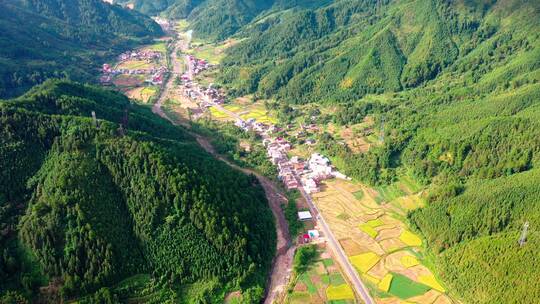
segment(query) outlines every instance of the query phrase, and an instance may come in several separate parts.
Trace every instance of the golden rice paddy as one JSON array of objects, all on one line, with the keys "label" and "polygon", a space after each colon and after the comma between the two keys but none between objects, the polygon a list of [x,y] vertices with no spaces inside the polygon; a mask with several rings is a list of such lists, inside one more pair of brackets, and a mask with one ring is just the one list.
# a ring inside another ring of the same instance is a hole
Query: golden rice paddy
[{"label": "golden rice paddy", "polygon": [[[414,284],[420,284],[425,287],[420,293],[405,301],[421,304],[445,303],[450,300],[444,292],[444,288],[436,279],[432,272],[422,264],[422,239],[408,228],[401,218],[405,217],[408,210],[418,207],[420,201],[418,193],[405,193],[405,197],[401,196],[382,204],[376,200],[379,194],[376,190],[362,185],[347,181],[334,179],[326,181],[322,184],[320,193],[313,194],[314,201],[353,265],[367,285],[374,289],[379,290],[383,296],[375,299],[377,303],[406,303],[391,292],[395,291],[391,287],[395,274],[401,278],[394,284],[403,284],[404,280],[410,280]],[[365,195],[355,197],[354,193],[362,191]]]},{"label": "golden rice paddy", "polygon": [[351,288],[348,284],[342,284],[338,286],[329,286],[326,291],[327,299],[331,301],[334,300],[343,300],[350,299],[354,298],[354,294]]},{"label": "golden rice paddy", "polygon": [[368,252],[368,253],[361,254],[354,256],[349,257],[350,260],[353,265],[359,272],[364,273],[368,272],[380,259],[380,256],[372,252]]}]

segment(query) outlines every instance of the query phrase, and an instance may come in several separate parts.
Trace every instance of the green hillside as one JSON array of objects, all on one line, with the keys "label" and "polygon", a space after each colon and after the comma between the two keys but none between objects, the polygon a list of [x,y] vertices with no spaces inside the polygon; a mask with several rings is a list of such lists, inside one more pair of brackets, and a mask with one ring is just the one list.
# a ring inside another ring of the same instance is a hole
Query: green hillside
[{"label": "green hillside", "polygon": [[[536,265],[540,258],[536,250],[540,211],[538,207],[538,171],[540,163],[540,3],[536,1],[453,1],[411,0],[389,1],[352,1],[342,0],[314,9],[282,11],[243,28],[244,41],[229,50],[222,66],[221,82],[234,95],[252,94],[275,101],[273,108],[281,114],[283,124],[297,124],[312,121],[323,126],[330,122],[343,126],[364,125],[364,131],[358,133],[372,145],[367,153],[355,152],[345,144],[340,135],[328,132],[317,136],[317,150],[329,156],[342,172],[358,180],[374,185],[391,184],[407,174],[423,185],[429,195],[428,206],[409,214],[409,220],[426,238],[440,275],[452,295],[466,303],[534,303],[540,289],[534,281],[540,274]],[[520,249],[517,241],[525,221],[530,221],[531,233],[527,244]],[[310,108],[305,104],[316,104],[320,111],[306,113],[290,110]],[[366,115],[374,122],[366,128]]]},{"label": "green hillside", "polygon": [[52,77],[67,77],[78,80],[95,81],[98,67],[106,60],[135,45],[151,39],[162,34],[160,27],[149,18],[135,12],[129,12],[117,6],[111,6],[100,0],[81,1],[47,0],[17,0],[15,1],[0,1],[0,67],[0,98],[13,97],[21,94],[32,86]]},{"label": "green hillside", "polygon": [[249,0],[132,0],[120,0],[116,2],[122,5],[133,5],[134,9],[138,10],[149,15],[161,15],[169,18],[178,19],[188,19],[190,22],[190,29],[194,29],[194,34],[198,37],[213,41],[223,40],[240,31],[251,22],[257,22],[259,18],[264,19],[267,15],[271,15],[292,8],[309,8],[318,7],[331,2],[332,0]]},{"label": "green hillside", "polygon": [[[264,97],[279,97],[295,103],[318,102],[340,102],[360,99],[367,94],[400,91],[405,88],[413,88],[439,78],[442,74],[465,70],[467,65],[486,63],[487,57],[494,57],[489,71],[484,69],[475,72],[475,79],[489,72],[498,64],[502,65],[521,54],[521,60],[532,63],[526,69],[537,70],[538,55],[535,45],[538,26],[538,2],[493,1],[478,5],[469,2],[443,3],[427,0],[408,0],[394,1],[378,6],[376,1],[351,1],[341,0],[318,9],[289,11],[269,17],[250,27],[243,42],[231,50],[224,62],[224,74],[221,80],[233,88],[240,94],[258,93]],[[234,77],[241,70],[245,80]],[[495,45],[505,46],[499,49]]]},{"label": "green hillside", "polygon": [[[154,116],[149,109],[133,105],[121,94],[69,82],[50,81],[19,98],[0,103],[0,172],[0,246],[3,250],[0,263],[0,303],[15,295],[10,290],[34,301],[45,300],[56,302],[60,299],[72,299],[91,294],[90,303],[107,298],[123,301],[143,297],[147,303],[162,303],[167,301],[214,302],[222,300],[225,292],[233,290],[244,290],[245,299],[260,299],[274,250],[276,239],[272,216],[263,192],[256,179],[231,169],[204,152],[190,135]],[[118,129],[127,108],[129,115],[128,129],[123,137]],[[99,128],[95,127],[89,115],[94,110],[99,120]],[[39,292],[39,288],[47,285],[49,292]]]}]

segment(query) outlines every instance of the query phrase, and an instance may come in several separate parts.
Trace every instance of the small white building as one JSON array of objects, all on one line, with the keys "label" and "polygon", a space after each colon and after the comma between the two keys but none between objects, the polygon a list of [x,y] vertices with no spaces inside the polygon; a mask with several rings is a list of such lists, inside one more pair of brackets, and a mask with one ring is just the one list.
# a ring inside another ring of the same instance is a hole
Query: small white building
[{"label": "small white building", "polygon": [[317,230],[308,230],[308,235],[309,235],[311,239],[316,239],[320,237],[319,231]]},{"label": "small white building", "polygon": [[312,218],[312,216],[310,212],[308,211],[300,211],[299,213],[298,211],[298,216],[299,220],[304,221],[313,219]]}]

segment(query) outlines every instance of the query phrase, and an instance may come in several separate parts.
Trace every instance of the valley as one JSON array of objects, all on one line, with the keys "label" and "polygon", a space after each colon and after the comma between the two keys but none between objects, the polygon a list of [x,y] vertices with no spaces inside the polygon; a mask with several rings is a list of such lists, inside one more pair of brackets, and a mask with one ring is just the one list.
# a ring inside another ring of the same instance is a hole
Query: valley
[{"label": "valley", "polygon": [[535,303],[540,296],[539,268],[540,169],[540,1],[501,0],[466,1],[400,0],[0,0],[0,271],[0,304],[52,303],[109,304],[208,303],[450,304]]},{"label": "valley", "polygon": [[[403,184],[395,187],[400,189],[395,196],[386,196],[382,189],[377,190],[361,184],[339,179],[321,182],[317,193],[309,194],[300,176],[295,176],[299,191],[314,219],[314,226],[322,232],[321,241],[332,258],[342,270],[363,303],[401,303],[404,299],[414,303],[453,303],[431,271],[422,264],[424,257],[421,239],[410,231],[404,220],[407,211],[413,210],[423,205],[423,198],[418,186],[408,188]],[[177,33],[177,43],[172,46],[171,57],[173,72],[153,107],[153,112],[175,124],[179,123],[189,128],[199,120],[210,119],[220,124],[235,123],[236,127],[259,133],[261,140],[273,142],[270,131],[276,121],[271,112],[263,108],[257,112],[263,115],[249,116],[254,110],[248,96],[224,105],[218,96],[201,87],[198,81],[205,73],[212,75],[212,69],[200,72],[202,76],[193,75],[193,62],[209,58],[189,57],[200,55],[190,50],[190,33]],[[275,260],[265,303],[272,303],[278,299],[282,299],[292,271],[292,255],[297,246],[292,246],[281,205],[288,201],[268,178],[251,170],[241,169],[237,165],[217,154],[209,139],[194,133],[202,147],[232,167],[257,176],[265,190],[278,224],[278,254]],[[184,111],[172,109],[165,111],[161,108],[168,99],[175,99],[181,94],[180,99],[189,102],[196,107],[197,116],[186,116]],[[290,148],[315,152],[311,146],[298,144]],[[286,302],[299,303],[295,298],[301,299],[301,295],[294,292]],[[287,157],[298,158],[291,149]],[[331,299],[325,290],[321,299]],[[206,52],[213,52],[211,45],[206,45]]]}]

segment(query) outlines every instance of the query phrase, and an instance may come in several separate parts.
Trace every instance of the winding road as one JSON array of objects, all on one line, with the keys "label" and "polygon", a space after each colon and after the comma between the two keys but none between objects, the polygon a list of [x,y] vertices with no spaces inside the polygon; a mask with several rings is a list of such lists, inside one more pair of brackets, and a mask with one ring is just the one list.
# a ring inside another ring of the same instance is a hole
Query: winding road
[{"label": "winding road", "polygon": [[216,152],[208,139],[198,134],[189,131],[191,126],[186,122],[179,122],[171,118],[163,111],[162,106],[174,86],[175,77],[182,74],[182,65],[180,60],[178,60],[178,50],[185,50],[188,43],[179,39],[176,43],[171,53],[171,64],[173,68],[172,72],[166,83],[163,85],[157,100],[152,109],[153,113],[169,121],[174,125],[180,125],[186,128],[190,134],[194,137],[202,148],[216,158],[224,162],[234,169],[244,172],[246,174],[252,174],[256,177],[263,188],[271,209],[276,221],[277,243],[277,251],[272,264],[272,269],[268,281],[264,304],[270,304],[276,302],[285,290],[292,270],[292,264],[295,248],[292,244],[289,233],[288,224],[285,218],[281,205],[287,202],[287,198],[276,186],[270,179],[252,170],[240,167],[232,163]]}]

